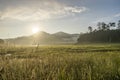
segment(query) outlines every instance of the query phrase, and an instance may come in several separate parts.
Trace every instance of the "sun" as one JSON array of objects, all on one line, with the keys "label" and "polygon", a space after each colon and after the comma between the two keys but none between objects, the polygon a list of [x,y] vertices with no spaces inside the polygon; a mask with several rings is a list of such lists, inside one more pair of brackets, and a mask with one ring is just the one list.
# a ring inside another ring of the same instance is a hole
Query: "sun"
[{"label": "sun", "polygon": [[33,27],[32,30],[33,33],[36,33],[40,31],[39,27]]}]

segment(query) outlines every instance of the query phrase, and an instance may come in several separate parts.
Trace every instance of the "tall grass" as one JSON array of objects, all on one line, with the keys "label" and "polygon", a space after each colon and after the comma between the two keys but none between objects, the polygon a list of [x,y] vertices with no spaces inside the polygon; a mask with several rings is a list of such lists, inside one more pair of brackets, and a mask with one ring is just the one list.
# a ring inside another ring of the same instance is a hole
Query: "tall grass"
[{"label": "tall grass", "polygon": [[[81,45],[83,46],[76,45],[78,46],[71,45],[68,46],[40,46],[36,48],[37,47],[10,47],[6,50],[5,46],[4,49],[2,46],[0,49],[0,55],[1,53],[0,60],[0,80],[44,80],[120,80],[120,53],[118,45],[100,45],[94,46],[96,45],[89,46],[91,45]],[[10,54],[12,55],[7,55]]]}]

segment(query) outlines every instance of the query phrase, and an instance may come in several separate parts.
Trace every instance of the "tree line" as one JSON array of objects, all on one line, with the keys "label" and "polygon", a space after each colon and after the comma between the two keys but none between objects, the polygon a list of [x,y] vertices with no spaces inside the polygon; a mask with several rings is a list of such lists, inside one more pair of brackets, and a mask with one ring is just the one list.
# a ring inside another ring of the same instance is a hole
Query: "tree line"
[{"label": "tree line", "polygon": [[97,29],[94,29],[93,31],[93,27],[89,26],[88,29],[89,32],[82,34],[80,34],[80,37],[78,39],[78,43],[88,42],[91,43],[91,42],[94,43],[100,42],[105,43],[112,43],[110,42],[115,43],[116,43],[120,42],[120,19],[117,23],[115,22],[109,22],[108,24],[104,22],[98,22],[97,25]]},{"label": "tree line", "polygon": [[113,28],[120,29],[120,19],[117,23],[113,22],[109,22],[108,24],[104,22],[98,22],[97,25],[97,29],[95,29],[93,30],[92,26],[89,26],[88,29],[89,32],[93,32],[100,31],[111,30],[111,28]]}]

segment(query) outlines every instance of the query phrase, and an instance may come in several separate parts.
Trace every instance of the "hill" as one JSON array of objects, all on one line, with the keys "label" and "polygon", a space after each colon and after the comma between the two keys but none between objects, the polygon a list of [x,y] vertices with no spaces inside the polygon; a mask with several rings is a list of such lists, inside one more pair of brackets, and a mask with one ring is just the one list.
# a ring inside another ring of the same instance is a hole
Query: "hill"
[{"label": "hill", "polygon": [[39,44],[42,45],[57,44],[71,44],[76,43],[79,36],[79,34],[71,34],[63,32],[59,32],[52,34],[42,31],[40,32],[39,32],[35,34],[28,36],[24,36],[10,39],[6,39],[5,41],[13,44],[24,45],[35,45]]}]

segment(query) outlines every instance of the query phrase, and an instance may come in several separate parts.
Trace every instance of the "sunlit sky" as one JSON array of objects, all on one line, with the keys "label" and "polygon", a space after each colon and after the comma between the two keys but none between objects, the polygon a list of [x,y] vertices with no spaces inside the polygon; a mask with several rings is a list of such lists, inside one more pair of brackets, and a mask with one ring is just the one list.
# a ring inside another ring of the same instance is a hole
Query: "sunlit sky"
[{"label": "sunlit sky", "polygon": [[45,31],[49,33],[54,33],[59,31],[63,31],[69,33],[77,33],[86,32],[89,25],[94,26],[98,22],[104,21],[105,22],[116,21],[120,19],[120,0],[0,0],[0,38],[11,38],[19,36],[28,35],[34,34],[33,33],[33,29],[38,26],[40,31]]}]

